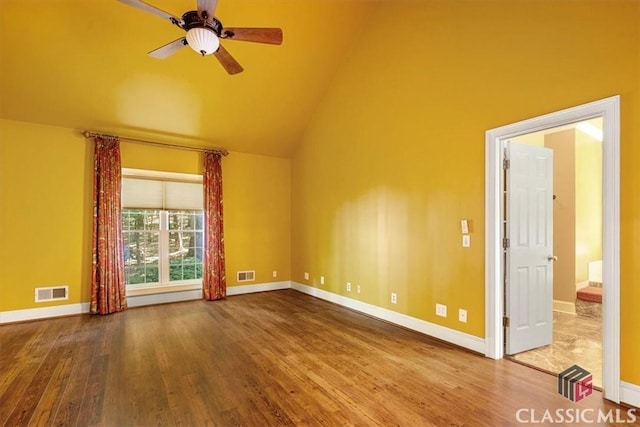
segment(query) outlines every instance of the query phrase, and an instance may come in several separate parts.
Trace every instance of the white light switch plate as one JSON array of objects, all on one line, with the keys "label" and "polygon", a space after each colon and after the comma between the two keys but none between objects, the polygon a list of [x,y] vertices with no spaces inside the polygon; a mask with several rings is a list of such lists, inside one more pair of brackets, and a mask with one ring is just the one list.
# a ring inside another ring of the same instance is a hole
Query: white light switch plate
[{"label": "white light switch plate", "polygon": [[462,236],[462,246],[465,247],[470,247],[470,235],[466,234]]}]

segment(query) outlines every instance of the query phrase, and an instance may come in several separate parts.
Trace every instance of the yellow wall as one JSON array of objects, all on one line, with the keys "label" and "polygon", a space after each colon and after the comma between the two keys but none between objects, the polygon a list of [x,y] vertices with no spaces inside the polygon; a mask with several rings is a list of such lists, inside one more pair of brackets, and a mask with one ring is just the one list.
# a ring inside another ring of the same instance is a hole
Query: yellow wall
[{"label": "yellow wall", "polygon": [[[290,160],[233,152],[223,162],[225,218],[225,240],[227,285],[237,284],[237,270],[256,270],[256,283],[260,283],[290,280],[291,243],[290,238],[290,194]],[[277,271],[278,277],[272,278],[272,271]]]},{"label": "yellow wall", "polygon": [[[90,299],[92,204],[92,144],[74,130],[5,120],[0,120],[0,297],[0,311],[5,311],[86,302]],[[225,218],[225,234],[228,286],[236,284],[236,269],[256,269],[256,283],[289,279],[290,271],[290,171],[289,160],[232,152],[223,162]],[[122,143],[122,167],[190,173],[202,173],[201,154],[193,152]],[[69,285],[69,301],[50,303],[34,303],[34,287]],[[274,280],[271,275],[272,270],[277,270],[280,276]]]},{"label": "yellow wall", "polygon": [[[0,119],[0,311],[21,309],[87,302],[90,298],[89,282],[91,275],[92,187],[92,152],[81,136],[69,129],[36,125]],[[69,301],[34,303],[34,287],[69,285]]]},{"label": "yellow wall", "polygon": [[575,203],[576,211],[575,215],[576,227],[576,264],[575,268],[576,284],[588,280],[588,263],[602,259],[602,166],[602,143],[578,130],[575,139],[576,172]]},{"label": "yellow wall", "polygon": [[[617,94],[621,94],[621,243],[621,372],[623,380],[640,385],[639,338],[640,265],[635,260],[640,259],[640,173],[640,132],[636,118],[640,113],[639,61],[639,1],[543,1],[529,2],[493,1],[471,2],[430,1],[426,2],[376,2],[365,30],[335,78],[294,157],[292,165],[292,276],[295,280],[481,337],[484,333],[484,134],[488,129]],[[471,249],[461,248],[459,222],[463,217],[472,220]],[[449,318],[435,317],[435,303],[448,304]],[[346,281],[362,285],[362,293],[346,293]],[[468,324],[457,321],[457,308],[468,309]],[[400,36],[379,23],[401,23]],[[390,305],[390,292],[398,292],[398,305]],[[321,274],[326,278],[325,286],[318,283]],[[305,270],[311,274],[309,282],[304,280]]]}]

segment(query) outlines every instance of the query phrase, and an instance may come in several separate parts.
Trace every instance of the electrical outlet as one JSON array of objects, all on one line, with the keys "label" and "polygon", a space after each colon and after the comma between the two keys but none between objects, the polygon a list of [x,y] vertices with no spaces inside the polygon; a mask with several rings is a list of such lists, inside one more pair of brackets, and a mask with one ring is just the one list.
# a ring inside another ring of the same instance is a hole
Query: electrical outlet
[{"label": "electrical outlet", "polygon": [[462,237],[462,246],[465,247],[470,247],[470,235],[466,234],[465,233]]},{"label": "electrical outlet", "polygon": [[395,293],[391,293],[391,302],[392,304],[396,304],[397,302],[397,294]]},{"label": "electrical outlet", "polygon": [[349,282],[346,283],[346,288],[348,292],[351,292],[351,283]]},{"label": "electrical outlet", "polygon": [[307,272],[304,273],[304,278],[305,280],[309,280],[309,273]]},{"label": "electrical outlet", "polygon": [[276,278],[278,275],[277,271],[274,270],[272,273],[273,278]]},{"label": "electrical outlet", "polygon": [[467,322],[467,310],[463,309],[459,309],[459,321],[465,323]]},{"label": "electrical outlet", "polygon": [[361,292],[361,286],[359,285],[357,285],[357,293],[360,294]]},{"label": "electrical outlet", "polygon": [[324,277],[324,276],[320,276],[320,284],[323,285],[324,285],[325,282]]},{"label": "electrical outlet", "polygon": [[439,316],[443,317],[447,317],[447,306],[442,304],[436,304],[436,315]]}]

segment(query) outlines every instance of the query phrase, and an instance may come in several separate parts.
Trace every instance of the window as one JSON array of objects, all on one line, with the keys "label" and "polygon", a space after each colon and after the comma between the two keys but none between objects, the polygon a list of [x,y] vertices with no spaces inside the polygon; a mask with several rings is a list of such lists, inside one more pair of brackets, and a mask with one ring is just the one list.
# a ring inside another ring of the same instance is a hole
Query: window
[{"label": "window", "polygon": [[123,208],[122,212],[125,267],[125,282],[129,289],[180,284],[200,284],[202,277],[204,230],[204,214],[202,208],[203,191],[200,176],[123,169],[123,181],[122,192]]},{"label": "window", "polygon": [[159,261],[160,257],[160,210],[136,210],[123,208],[123,237],[125,272],[125,285],[132,285],[152,283],[160,283]]}]

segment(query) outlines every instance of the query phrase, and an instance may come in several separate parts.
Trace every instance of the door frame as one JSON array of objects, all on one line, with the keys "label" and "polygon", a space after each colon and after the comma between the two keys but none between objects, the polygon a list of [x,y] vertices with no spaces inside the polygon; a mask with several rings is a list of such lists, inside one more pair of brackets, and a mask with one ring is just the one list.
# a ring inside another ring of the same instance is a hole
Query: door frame
[{"label": "door frame", "polygon": [[620,96],[611,97],[500,127],[486,131],[485,148],[485,344],[485,356],[498,360],[504,357],[504,333],[502,325],[504,306],[502,240],[502,194],[504,186],[502,168],[502,140],[597,117],[603,117],[603,260],[602,274],[603,278],[603,394],[606,399],[619,403],[620,389],[620,202]]}]

